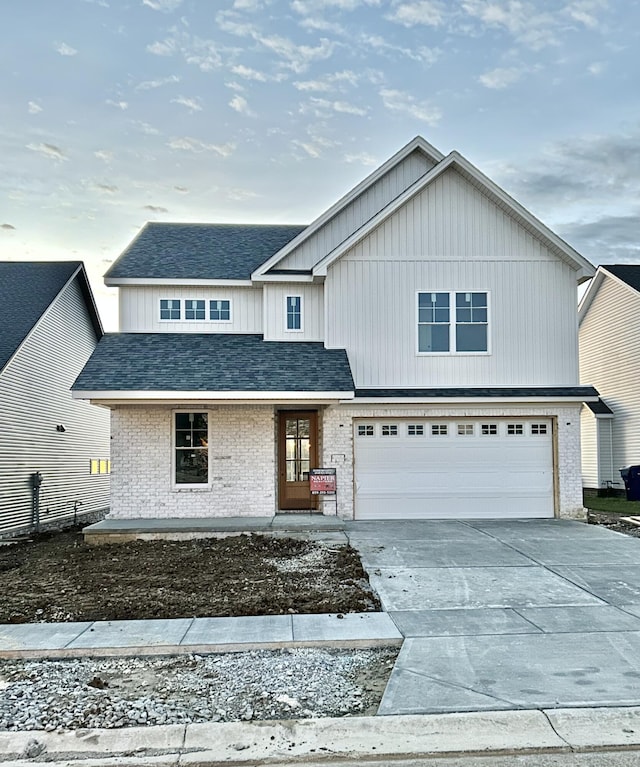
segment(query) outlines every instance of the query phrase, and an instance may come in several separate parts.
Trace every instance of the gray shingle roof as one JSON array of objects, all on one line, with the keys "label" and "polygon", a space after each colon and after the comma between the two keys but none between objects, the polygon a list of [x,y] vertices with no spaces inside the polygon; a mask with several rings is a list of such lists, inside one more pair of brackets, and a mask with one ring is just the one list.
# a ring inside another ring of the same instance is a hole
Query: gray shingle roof
[{"label": "gray shingle roof", "polygon": [[484,398],[501,397],[546,397],[550,398],[559,397],[591,397],[598,396],[597,390],[590,386],[565,387],[514,387],[508,388],[500,387],[478,388],[438,388],[416,389],[356,389],[355,397],[378,398],[461,398],[480,397]]},{"label": "gray shingle roof", "polygon": [[255,392],[299,391],[353,391],[354,385],[347,356],[345,350],[325,349],[321,342],[280,342],[264,341],[262,335],[179,333],[113,333],[103,337],[72,388],[78,391],[247,391]]},{"label": "gray shingle roof", "polygon": [[106,273],[105,279],[126,278],[171,279],[215,279],[248,280],[255,269],[266,261],[303,230],[303,226],[166,223],[148,222]]},{"label": "gray shingle roof", "polygon": [[72,262],[0,262],[0,371],[3,368],[74,273],[83,264],[77,260]]},{"label": "gray shingle roof", "polygon": [[596,415],[613,415],[613,411],[611,409],[602,399],[599,399],[595,402],[590,402],[586,403],[587,407]]},{"label": "gray shingle roof", "polygon": [[635,290],[640,292],[640,265],[602,265],[602,268],[606,270],[626,283]]}]

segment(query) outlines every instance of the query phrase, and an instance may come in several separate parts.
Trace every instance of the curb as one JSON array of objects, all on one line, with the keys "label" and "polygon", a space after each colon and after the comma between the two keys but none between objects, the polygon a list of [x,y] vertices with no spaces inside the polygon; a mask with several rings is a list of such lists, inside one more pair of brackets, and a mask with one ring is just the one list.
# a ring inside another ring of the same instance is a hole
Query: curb
[{"label": "curb", "polygon": [[211,723],[104,730],[0,732],[0,760],[4,767],[25,767],[35,761],[90,767],[104,767],[108,765],[161,767],[178,764],[193,766],[267,764],[330,764],[336,760],[389,760],[445,757],[456,758],[538,754],[569,754],[584,752],[640,751],[640,707],[616,708],[528,710],[454,714],[264,721],[245,723]]}]

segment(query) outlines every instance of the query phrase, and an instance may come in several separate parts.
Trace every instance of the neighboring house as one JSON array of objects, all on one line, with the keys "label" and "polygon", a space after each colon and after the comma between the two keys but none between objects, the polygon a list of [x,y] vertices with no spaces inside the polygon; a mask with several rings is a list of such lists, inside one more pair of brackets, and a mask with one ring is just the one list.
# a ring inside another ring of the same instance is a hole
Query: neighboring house
[{"label": "neighboring house", "polygon": [[74,395],[112,408],[112,517],[266,516],[289,510],[335,510],[334,500],[310,495],[308,470],[317,466],[337,470],[337,512],[345,518],[570,517],[583,515],[580,475],[580,411],[583,400],[598,400],[594,388],[579,385],[575,286],[595,273],[591,265],[455,151],[446,157],[418,136],[307,227],[148,223],[106,274],[106,284],[119,287],[121,333],[105,336],[74,385]]},{"label": "neighboring house", "polygon": [[580,380],[588,381],[597,387],[603,399],[584,408],[582,415],[582,466],[584,487],[591,489],[616,488],[625,489],[618,469],[640,463],[640,265],[608,265],[599,267],[579,305]]},{"label": "neighboring house", "polygon": [[[103,333],[83,264],[75,262],[0,262],[0,534],[35,529],[39,522],[42,527],[71,522],[76,517],[107,510],[109,502],[109,412],[71,397],[71,385],[94,350]],[[35,489],[33,479],[40,472],[41,486]]]}]

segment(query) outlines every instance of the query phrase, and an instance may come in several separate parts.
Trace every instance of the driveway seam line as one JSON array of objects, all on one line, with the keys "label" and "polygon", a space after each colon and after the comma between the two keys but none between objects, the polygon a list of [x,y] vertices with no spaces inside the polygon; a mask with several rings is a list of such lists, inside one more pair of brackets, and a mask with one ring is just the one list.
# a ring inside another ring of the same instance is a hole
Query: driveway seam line
[{"label": "driveway seam line", "polygon": [[[539,631],[544,634],[549,633],[544,631],[541,627],[536,624],[531,620],[520,613],[517,608],[511,607],[511,609],[520,617]],[[565,609],[563,605],[561,609]]]},{"label": "driveway seam line", "polygon": [[[400,667],[401,670],[432,681],[447,687],[458,690],[468,691],[486,698],[508,704],[517,710],[522,708],[512,701],[487,692],[480,691],[470,686],[466,686],[462,684],[441,679],[435,676],[417,671],[411,668]],[[392,673],[396,670],[394,666]]]},{"label": "driveway seam line", "polygon": [[550,727],[556,736],[565,743],[571,752],[575,753],[575,750],[572,744],[564,737],[558,732],[545,709],[538,709],[543,715],[547,721]]}]

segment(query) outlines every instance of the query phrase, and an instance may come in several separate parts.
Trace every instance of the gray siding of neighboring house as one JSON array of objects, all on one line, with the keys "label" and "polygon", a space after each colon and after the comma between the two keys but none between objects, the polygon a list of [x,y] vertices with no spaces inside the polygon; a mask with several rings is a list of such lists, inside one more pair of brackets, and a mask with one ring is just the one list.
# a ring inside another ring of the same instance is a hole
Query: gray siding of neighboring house
[{"label": "gray siding of neighboring house", "polygon": [[[86,402],[72,400],[70,388],[96,345],[96,333],[91,323],[77,278],[75,278],[51,305],[0,375],[0,533],[30,528],[32,520],[31,474],[39,470],[43,476],[40,498],[40,520],[43,525],[73,519],[75,503],[79,514],[83,514],[106,510],[109,504],[109,475],[90,475],[90,459],[109,459],[109,412]],[[60,423],[65,429],[64,434],[55,429]]]}]

